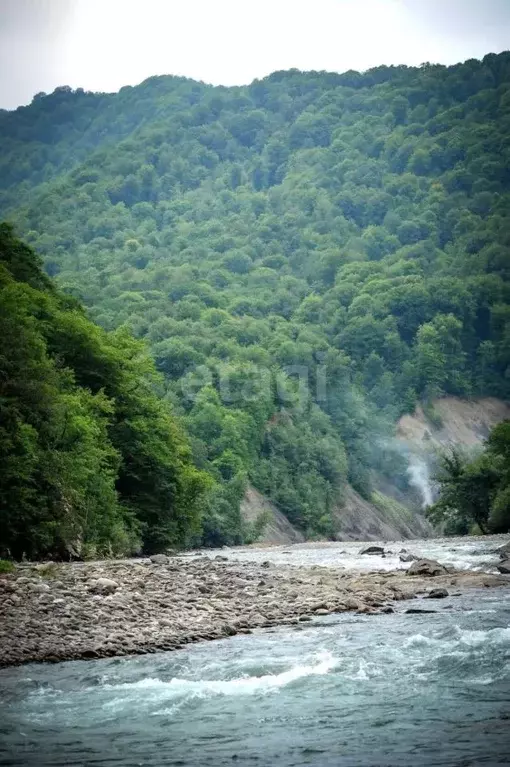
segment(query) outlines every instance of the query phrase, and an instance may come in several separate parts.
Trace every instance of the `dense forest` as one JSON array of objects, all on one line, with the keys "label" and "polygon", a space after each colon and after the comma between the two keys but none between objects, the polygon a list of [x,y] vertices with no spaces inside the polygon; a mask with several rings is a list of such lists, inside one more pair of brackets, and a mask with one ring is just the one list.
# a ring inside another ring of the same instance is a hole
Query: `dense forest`
[{"label": "dense forest", "polygon": [[[90,516],[115,527],[118,514],[124,530],[138,530],[150,548],[158,545],[151,535],[182,545],[192,539],[207,545],[242,542],[252,533],[244,529],[238,507],[248,481],[263,492],[308,536],[334,536],[333,510],[348,482],[366,498],[372,496],[374,471],[406,487],[405,456],[390,447],[395,419],[422,401],[433,419],[430,402],[441,394],[510,397],[510,52],[453,66],[381,67],[363,73],[277,72],[246,87],[215,87],[178,77],[155,77],[115,94],[98,94],[62,87],[13,112],[0,112],[0,213],[42,257],[46,274],[57,281],[58,291],[38,272],[38,279],[5,269],[4,290],[29,296],[12,304],[29,343],[52,377],[57,411],[61,397],[72,398],[85,432],[78,437],[96,445],[95,468],[86,467],[76,496],[96,505]],[[140,445],[149,472],[183,472],[200,497],[196,507],[187,499],[172,518],[173,526],[187,514],[200,521],[170,532],[163,510],[165,492],[189,498],[188,482],[156,481],[132,471],[143,490],[122,479],[127,457],[137,461],[123,443],[125,408],[147,408],[142,432],[158,445]],[[47,449],[36,424],[21,420],[39,434],[14,431],[2,449],[15,450]],[[109,502],[88,495],[87,471],[103,475]],[[29,493],[20,500],[6,497],[4,516],[19,502],[31,516],[39,504]],[[167,445],[148,424],[155,421],[171,435]],[[82,343],[94,358],[83,366]],[[143,349],[150,349],[158,376]]]},{"label": "dense forest", "polygon": [[157,374],[143,344],[130,337],[123,329],[110,334],[91,323],[76,300],[56,290],[41,269],[37,255],[13,236],[10,228],[3,223],[0,234],[0,554],[35,557],[50,553],[59,556],[100,556],[161,548],[171,543],[183,546],[200,532],[200,505],[208,485],[208,477],[194,468],[188,441],[167,406],[156,396]]}]

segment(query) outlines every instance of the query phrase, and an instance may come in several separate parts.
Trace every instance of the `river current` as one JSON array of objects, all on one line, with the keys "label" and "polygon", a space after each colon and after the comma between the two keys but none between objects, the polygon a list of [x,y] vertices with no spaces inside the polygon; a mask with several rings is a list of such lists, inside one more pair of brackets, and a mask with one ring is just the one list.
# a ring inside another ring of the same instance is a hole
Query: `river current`
[{"label": "river current", "polygon": [[[297,767],[303,765],[392,767],[506,765],[510,764],[510,589],[484,589],[429,603],[432,614],[405,614],[413,602],[396,603],[396,614],[370,616],[350,614],[322,617],[308,623],[193,646],[176,652],[125,658],[63,663],[54,665],[33,664],[0,671],[0,765],[31,767],[66,765],[116,765],[124,767],[169,765],[212,766],[236,765]],[[494,541],[459,540],[405,543],[405,547],[423,554],[441,550],[440,561],[456,559],[489,571],[494,568]],[[333,546],[225,552],[230,558],[305,559],[307,564],[331,565]],[[357,556],[359,544],[336,544],[352,552],[353,567],[387,567],[386,559],[378,563]]]}]

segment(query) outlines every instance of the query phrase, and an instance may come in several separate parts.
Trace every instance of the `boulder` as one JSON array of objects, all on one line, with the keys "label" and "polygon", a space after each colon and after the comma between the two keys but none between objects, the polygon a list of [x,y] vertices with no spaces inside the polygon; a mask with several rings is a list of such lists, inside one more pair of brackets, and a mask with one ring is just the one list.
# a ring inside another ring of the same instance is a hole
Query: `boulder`
[{"label": "boulder", "polygon": [[110,594],[116,591],[119,586],[117,582],[111,579],[101,577],[96,580],[92,581],[89,585],[89,589],[95,593]]},{"label": "boulder", "polygon": [[507,541],[507,542],[497,549],[497,552],[502,560],[510,558],[510,541]]},{"label": "boulder", "polygon": [[443,588],[436,588],[430,590],[425,596],[425,598],[432,599],[440,599],[445,598],[449,596],[449,594],[447,590]]},{"label": "boulder", "polygon": [[406,610],[405,611],[406,614],[423,614],[436,613],[436,610],[430,609],[410,608]]},{"label": "boulder", "polygon": [[358,553],[361,555],[383,555],[384,553],[384,548],[379,546],[373,545],[365,548]]},{"label": "boulder", "polygon": [[510,559],[506,559],[501,561],[499,565],[497,565],[497,568],[500,573],[505,574],[510,574]]},{"label": "boulder", "polygon": [[48,592],[50,588],[47,584],[43,583],[33,582],[29,584],[29,590],[34,593],[40,593],[40,594]]},{"label": "boulder", "polygon": [[169,562],[169,558],[167,555],[163,554],[155,554],[150,557],[150,560],[152,564],[161,565],[168,564]]},{"label": "boulder", "polygon": [[410,552],[406,552],[404,553],[400,553],[399,556],[399,560],[404,563],[406,563],[418,560],[419,558],[418,556]]},{"label": "boulder", "polygon": [[448,574],[448,572],[446,568],[435,560],[425,559],[419,559],[411,564],[407,571],[407,575],[414,575],[427,576],[431,577]]}]

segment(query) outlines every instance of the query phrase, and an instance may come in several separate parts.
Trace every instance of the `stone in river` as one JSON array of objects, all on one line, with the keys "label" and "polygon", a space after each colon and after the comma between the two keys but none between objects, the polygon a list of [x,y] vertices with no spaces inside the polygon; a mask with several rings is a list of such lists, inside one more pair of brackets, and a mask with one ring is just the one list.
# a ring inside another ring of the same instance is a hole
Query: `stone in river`
[{"label": "stone in river", "polygon": [[411,564],[411,565],[407,571],[407,575],[417,575],[433,577],[435,576],[448,574],[447,569],[437,561],[428,559],[419,559]]},{"label": "stone in river", "polygon": [[410,552],[401,552],[399,555],[399,560],[402,562],[406,563],[418,560],[419,558],[418,556]]},{"label": "stone in river", "polygon": [[447,590],[443,588],[435,588],[437,589],[432,589],[425,597],[425,598],[432,599],[438,599],[445,598],[449,596],[449,594]]},{"label": "stone in river", "polygon": [[436,610],[428,609],[412,608],[410,608],[406,610],[405,611],[406,614],[421,614],[436,613]]},{"label": "stone in river", "polygon": [[359,552],[361,556],[362,555],[380,555],[384,554],[384,548],[379,546],[369,546]]}]

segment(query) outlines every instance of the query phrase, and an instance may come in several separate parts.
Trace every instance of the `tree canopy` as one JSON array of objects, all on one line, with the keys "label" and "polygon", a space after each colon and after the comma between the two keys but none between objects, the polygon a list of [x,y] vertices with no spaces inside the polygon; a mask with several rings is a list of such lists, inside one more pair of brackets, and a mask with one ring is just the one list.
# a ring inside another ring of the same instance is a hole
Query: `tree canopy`
[{"label": "tree canopy", "polygon": [[130,337],[123,329],[110,334],[92,323],[76,300],[57,291],[42,271],[38,256],[14,237],[10,228],[0,224],[0,465],[0,553],[19,557],[124,554],[139,550],[154,551],[171,544],[181,546],[200,531],[200,503],[209,479],[192,465],[190,446],[169,407],[157,397],[158,376],[143,343]]},{"label": "tree canopy", "polygon": [[[42,256],[46,272],[66,295],[79,299],[116,345],[139,349],[125,330],[148,346],[164,381],[157,384],[159,398],[170,405],[189,437],[194,465],[212,479],[203,510],[203,542],[236,543],[246,537],[238,507],[248,480],[274,500],[307,535],[333,535],[332,509],[347,482],[370,498],[374,470],[405,479],[401,463],[377,447],[391,434],[398,416],[441,394],[510,396],[510,223],[510,53],[502,53],[452,66],[380,67],[362,73],[278,72],[244,87],[215,87],[178,77],[154,77],[114,94],[95,94],[63,87],[15,111],[0,113],[0,211]],[[166,480],[149,489],[133,482],[145,460],[143,452],[123,470],[117,484],[143,511],[141,519],[152,530],[155,498],[170,491]],[[121,407],[131,408],[129,387],[112,390],[117,379],[105,361],[97,373],[75,372],[77,383],[105,406],[120,395]],[[79,359],[72,356],[78,320],[68,320],[44,342],[66,347],[65,366],[79,365],[98,349],[86,343]],[[157,440],[157,433],[121,416],[110,430],[116,451],[142,435]],[[122,364],[129,366],[130,352],[119,351]],[[61,354],[58,346],[44,353]]]},{"label": "tree canopy", "polygon": [[510,421],[506,420],[493,428],[484,446],[484,450],[474,457],[454,447],[441,455],[436,478],[440,492],[439,500],[428,509],[428,516],[435,522],[443,525],[446,533],[455,534],[466,534],[474,530],[497,533],[507,532],[510,527]]}]

